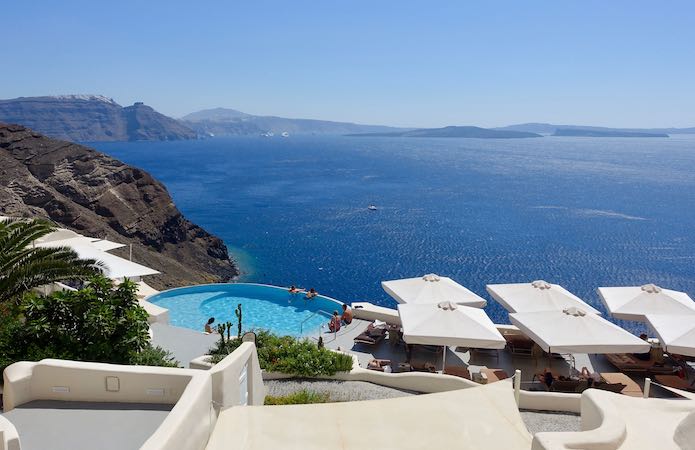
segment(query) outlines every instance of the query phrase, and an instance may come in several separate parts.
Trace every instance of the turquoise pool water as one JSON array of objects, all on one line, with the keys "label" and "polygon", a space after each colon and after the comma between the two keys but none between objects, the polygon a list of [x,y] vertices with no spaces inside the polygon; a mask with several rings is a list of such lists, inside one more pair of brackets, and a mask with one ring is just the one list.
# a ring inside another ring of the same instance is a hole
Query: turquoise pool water
[{"label": "turquoise pool water", "polygon": [[284,288],[256,284],[234,283],[203,285],[179,288],[163,292],[147,300],[169,310],[169,321],[171,325],[202,331],[209,317],[215,317],[215,325],[229,321],[236,325],[237,321],[234,311],[238,304],[242,305],[243,318],[242,318],[243,331],[266,329],[282,335],[303,336],[317,333],[322,325],[328,322],[331,313],[335,310],[340,310],[342,303],[320,295],[312,300],[305,300],[303,294],[291,294]]}]

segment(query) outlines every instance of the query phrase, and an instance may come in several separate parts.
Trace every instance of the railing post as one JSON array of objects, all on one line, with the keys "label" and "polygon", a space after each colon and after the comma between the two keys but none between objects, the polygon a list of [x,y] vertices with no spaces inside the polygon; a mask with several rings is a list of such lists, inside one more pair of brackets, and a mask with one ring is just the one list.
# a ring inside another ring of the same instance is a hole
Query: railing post
[{"label": "railing post", "polygon": [[520,368],[515,370],[514,381],[514,395],[517,406],[518,407],[520,403],[520,396],[521,376],[521,372]]},{"label": "railing post", "polygon": [[644,398],[649,398],[650,392],[651,383],[651,379],[649,377],[645,378],[645,379],[643,395]]}]

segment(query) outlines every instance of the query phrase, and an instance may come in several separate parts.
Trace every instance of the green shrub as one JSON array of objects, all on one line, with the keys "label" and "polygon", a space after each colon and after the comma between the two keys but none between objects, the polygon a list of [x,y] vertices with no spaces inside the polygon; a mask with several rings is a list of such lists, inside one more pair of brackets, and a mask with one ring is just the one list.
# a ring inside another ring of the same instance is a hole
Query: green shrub
[{"label": "green shrub", "polygon": [[130,363],[136,365],[152,366],[171,367],[179,367],[179,363],[170,352],[158,346],[155,347],[150,345],[150,346],[136,354],[132,357]]},{"label": "green shrub", "polygon": [[266,396],[264,404],[267,405],[281,405],[304,404],[326,403],[331,401],[329,393],[320,393],[303,389],[303,390],[284,396]]},{"label": "green shrub", "polygon": [[[352,369],[353,361],[351,356],[322,348],[306,339],[299,339],[289,336],[279,336],[264,330],[257,333],[256,343],[261,369],[272,372],[279,372],[302,377],[310,377],[324,375],[330,376],[340,371],[348,371]],[[237,339],[224,341],[221,339],[210,351],[213,363],[217,363],[241,345],[241,341]]]},{"label": "green shrub", "polygon": [[163,350],[151,346],[148,330],[148,314],[137,302],[135,284],[126,280],[116,288],[109,279],[100,276],[92,278],[87,286],[77,291],[57,292],[47,297],[33,293],[25,294],[16,307],[3,307],[0,313],[0,369],[14,362],[23,360],[34,361],[49,358],[128,364],[142,364],[164,366],[174,366],[173,358]]}]

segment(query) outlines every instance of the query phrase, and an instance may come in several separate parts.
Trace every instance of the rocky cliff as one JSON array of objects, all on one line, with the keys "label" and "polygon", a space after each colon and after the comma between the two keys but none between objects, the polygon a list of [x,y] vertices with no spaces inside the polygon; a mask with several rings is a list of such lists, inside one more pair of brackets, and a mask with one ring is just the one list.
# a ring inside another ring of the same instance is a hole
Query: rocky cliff
[{"label": "rocky cliff", "polygon": [[[156,289],[203,282],[224,281],[236,275],[237,271],[222,241],[186,219],[177,209],[165,187],[146,172],[84,146],[48,138],[22,126],[0,123],[0,215],[50,218],[62,226],[89,236],[99,237],[133,245],[133,260],[158,270],[163,274],[146,278]],[[126,257],[129,251],[125,248],[112,252]]]},{"label": "rocky cliff", "polygon": [[0,121],[7,123],[15,123],[23,125],[53,138],[75,141],[116,141],[196,139],[197,133],[182,123],[159,113],[140,102],[125,108],[111,99],[102,96],[86,95],[68,95],[48,97],[23,97],[7,100],[0,100]]}]

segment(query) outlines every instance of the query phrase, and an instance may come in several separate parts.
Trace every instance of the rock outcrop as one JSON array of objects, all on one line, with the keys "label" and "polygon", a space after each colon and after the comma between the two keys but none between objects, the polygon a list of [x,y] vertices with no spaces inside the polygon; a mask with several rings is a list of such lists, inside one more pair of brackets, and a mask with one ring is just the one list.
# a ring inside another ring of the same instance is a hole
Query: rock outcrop
[{"label": "rock outcrop", "polygon": [[[189,221],[178,211],[164,185],[145,172],[87,147],[46,137],[22,126],[0,123],[0,215],[49,218],[61,226],[89,236],[99,237],[133,245],[133,260],[160,271],[162,274],[146,278],[148,282],[158,289],[195,283],[225,281],[237,275],[237,270],[221,240]],[[127,257],[128,249],[124,248],[112,252]]]},{"label": "rock outcrop", "polygon": [[0,100],[0,121],[7,123],[17,123],[54,138],[80,142],[91,141],[175,140],[182,139],[193,139],[198,136],[195,131],[178,121],[157,112],[150,107],[139,102],[124,108],[113,100],[102,96],[86,95],[68,95],[66,96],[24,97],[7,100]]}]

